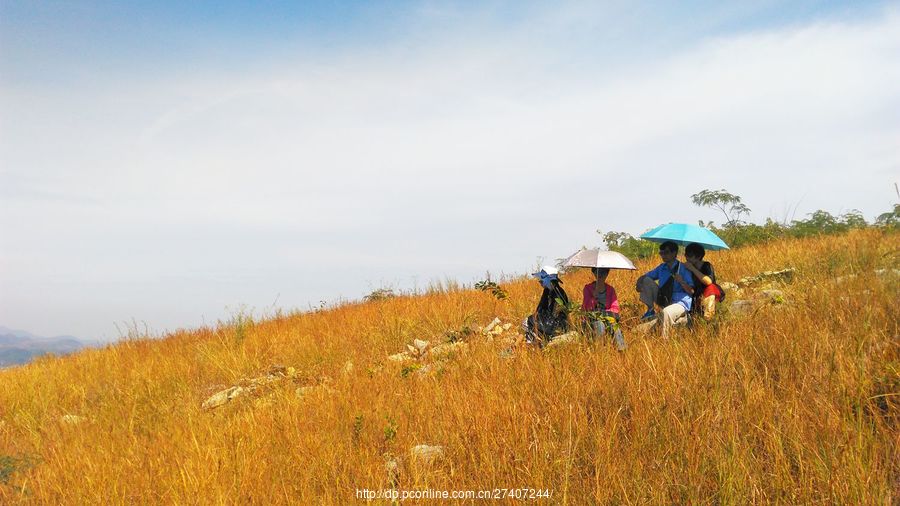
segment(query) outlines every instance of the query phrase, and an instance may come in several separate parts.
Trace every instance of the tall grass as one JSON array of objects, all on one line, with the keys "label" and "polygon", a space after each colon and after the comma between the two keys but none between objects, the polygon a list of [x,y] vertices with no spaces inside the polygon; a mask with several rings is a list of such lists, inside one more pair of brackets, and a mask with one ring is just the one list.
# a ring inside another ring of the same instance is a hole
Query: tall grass
[{"label": "tall grass", "polygon": [[[398,489],[482,489],[525,487],[551,489],[550,503],[789,503],[892,504],[900,497],[900,355],[897,277],[878,278],[872,271],[896,266],[900,243],[898,234],[864,229],[833,237],[783,241],[709,255],[721,280],[734,280],[768,269],[796,267],[796,280],[785,288],[787,303],[763,307],[753,318],[725,317],[719,326],[702,326],[668,340],[626,333],[630,349],[618,354],[611,345],[575,346],[539,352],[518,348],[512,358],[500,358],[501,342],[472,336],[469,350],[427,374],[411,373],[385,359],[413,339],[443,341],[447,331],[488,323],[496,316],[516,326],[538,301],[540,286],[528,279],[503,283],[508,299],[450,285],[415,296],[403,296],[256,321],[248,317],[212,328],[174,333],[162,339],[136,339],[0,372],[0,451],[4,465],[0,503],[356,503],[355,489],[391,487],[384,459],[399,457]],[[241,379],[262,375],[273,363],[295,367],[298,377],[208,412],[199,407],[205,398]],[[609,280],[625,301],[626,330],[641,311],[632,287],[638,274],[653,265],[642,261],[637,272],[614,271]],[[431,466],[417,466],[407,451],[416,444],[443,445],[446,455]],[[589,273],[567,275],[564,286],[576,301]],[[298,399],[294,388],[318,383],[330,387]],[[79,424],[63,421],[64,414],[83,417]],[[856,274],[837,286],[833,277]]]}]

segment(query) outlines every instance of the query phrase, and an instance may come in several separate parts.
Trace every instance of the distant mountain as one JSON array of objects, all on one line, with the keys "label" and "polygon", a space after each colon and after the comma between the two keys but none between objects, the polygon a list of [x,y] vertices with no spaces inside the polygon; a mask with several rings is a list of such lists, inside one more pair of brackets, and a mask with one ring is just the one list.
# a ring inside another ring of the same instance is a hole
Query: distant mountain
[{"label": "distant mountain", "polygon": [[77,351],[85,347],[96,346],[97,342],[83,341],[71,336],[66,335],[49,338],[38,336],[22,330],[16,330],[0,326],[0,367],[24,364],[42,355],[50,353],[57,355],[63,355]]},{"label": "distant mountain", "polygon": [[25,331],[13,329],[6,327],[0,325],[0,335],[9,335],[17,337],[27,338],[34,339],[40,337]]}]

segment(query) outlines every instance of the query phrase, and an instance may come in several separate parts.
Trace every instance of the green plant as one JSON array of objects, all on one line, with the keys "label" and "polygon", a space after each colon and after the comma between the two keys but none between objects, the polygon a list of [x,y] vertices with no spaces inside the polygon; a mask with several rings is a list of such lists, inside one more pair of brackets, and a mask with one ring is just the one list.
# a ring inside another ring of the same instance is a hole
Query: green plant
[{"label": "green plant", "polygon": [[380,288],[375,290],[374,290],[364,297],[364,301],[368,302],[381,301],[396,297],[395,292],[390,288]]},{"label": "green plant", "polygon": [[363,419],[364,419],[362,414],[357,414],[354,418],[352,429],[352,439],[354,443],[358,445],[360,441],[363,424]]},{"label": "green plant", "polygon": [[615,251],[621,253],[627,257],[638,259],[648,258],[654,256],[658,250],[658,246],[654,243],[636,238],[625,232],[612,231],[604,233],[600,230],[596,232],[602,235],[604,243],[610,251]]},{"label": "green plant", "polygon": [[398,428],[397,424],[395,420],[389,416],[386,416],[386,425],[383,432],[384,434],[384,441],[386,444],[394,441],[396,437]]},{"label": "green plant", "polygon": [[242,308],[233,317],[231,322],[234,327],[235,340],[239,343],[245,339],[248,329],[253,326],[254,322],[251,314]]},{"label": "green plant", "polygon": [[[568,315],[577,322],[594,322],[599,321],[603,322],[609,335],[613,335],[617,331],[621,329],[620,324],[615,317],[611,316],[604,311],[589,311],[582,309],[582,307],[576,303],[571,301],[567,304],[560,298],[556,298],[557,303],[564,307]],[[586,324],[581,327],[582,333],[588,333],[590,330]]]},{"label": "green plant", "polygon": [[449,330],[444,333],[444,335],[446,342],[451,343],[465,340],[468,337],[475,334],[475,330],[471,328],[467,323],[457,330]]},{"label": "green plant", "polygon": [[883,213],[876,218],[875,223],[877,226],[891,228],[896,228],[900,227],[900,204],[895,204],[893,210],[889,212]]},{"label": "green plant", "polygon": [[401,370],[401,377],[406,378],[412,373],[422,368],[422,364],[418,363],[413,363],[415,364],[411,364],[404,366]]},{"label": "green plant", "polygon": [[0,455],[0,484],[7,485],[15,472],[25,470],[33,466],[35,463],[33,459],[27,456],[21,457],[16,457],[9,455]]},{"label": "green plant", "polygon": [[488,279],[475,283],[475,288],[483,291],[490,292],[493,296],[499,300],[505,300],[508,296],[506,291],[496,283]]}]

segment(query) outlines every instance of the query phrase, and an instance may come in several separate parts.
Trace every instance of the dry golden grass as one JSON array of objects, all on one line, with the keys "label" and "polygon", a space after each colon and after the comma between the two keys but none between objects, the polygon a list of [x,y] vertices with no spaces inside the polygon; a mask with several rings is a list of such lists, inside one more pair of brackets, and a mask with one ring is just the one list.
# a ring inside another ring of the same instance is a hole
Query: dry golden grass
[{"label": "dry golden grass", "polygon": [[[518,348],[511,360],[498,357],[500,345],[475,336],[468,351],[431,374],[406,373],[385,359],[416,337],[437,342],[449,330],[486,324],[496,316],[515,325],[536,305],[540,287],[529,279],[503,283],[510,296],[504,302],[478,291],[451,289],[235,325],[176,333],[159,340],[137,339],[63,358],[51,358],[0,372],[0,454],[26,460],[4,460],[6,484],[0,484],[0,502],[60,504],[157,503],[284,503],[343,504],[357,502],[355,490],[389,488],[384,454],[400,456],[397,488],[452,490],[528,487],[553,490],[545,504],[626,503],[787,503],[892,504],[900,498],[900,352],[897,280],[879,281],[872,269],[896,266],[900,236],[869,230],[828,238],[787,241],[710,255],[721,280],[734,280],[763,270],[794,266],[799,275],[786,289],[788,304],[764,307],[752,318],[724,318],[718,330],[705,326],[667,341],[626,332],[630,348],[621,355],[610,345],[576,346],[541,353]],[[295,367],[299,377],[207,412],[199,406],[210,394],[243,378],[260,376],[274,363]],[[419,443],[443,445],[447,455],[431,466],[415,466],[408,449]],[[614,272],[609,279],[626,302],[638,302],[632,286],[638,273]],[[565,288],[576,301],[589,273],[566,276]],[[298,399],[295,387],[324,382],[332,389]],[[833,276],[859,274],[836,289]],[[79,424],[60,421],[66,413],[85,417]],[[635,317],[640,309],[629,305],[624,317]]]}]

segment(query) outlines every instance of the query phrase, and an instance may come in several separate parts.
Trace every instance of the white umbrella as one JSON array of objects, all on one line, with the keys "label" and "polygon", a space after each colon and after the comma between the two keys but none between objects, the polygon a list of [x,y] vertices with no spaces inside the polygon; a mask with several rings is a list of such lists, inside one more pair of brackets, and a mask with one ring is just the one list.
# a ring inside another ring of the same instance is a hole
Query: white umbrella
[{"label": "white umbrella", "polygon": [[572,255],[566,260],[564,265],[571,267],[596,267],[614,269],[636,270],[636,268],[628,258],[618,252],[596,249],[584,249],[577,252]]}]

